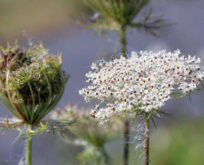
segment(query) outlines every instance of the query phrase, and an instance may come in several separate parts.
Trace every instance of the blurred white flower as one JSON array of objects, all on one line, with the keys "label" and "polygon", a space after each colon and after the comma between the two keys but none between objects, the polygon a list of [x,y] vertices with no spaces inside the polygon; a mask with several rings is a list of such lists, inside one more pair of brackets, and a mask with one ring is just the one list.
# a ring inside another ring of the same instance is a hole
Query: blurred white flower
[{"label": "blurred white flower", "polygon": [[162,50],[163,51],[155,52],[149,51],[133,52],[130,58],[126,59],[122,57],[109,62],[101,61],[98,63],[93,63],[91,67],[92,71],[88,72],[86,75],[89,86],[80,90],[79,94],[83,96],[88,102],[94,99],[99,100],[97,107],[92,113],[94,117],[103,121],[104,121],[116,114],[120,114],[124,112],[131,114],[138,112],[148,112],[155,113],[164,105],[166,101],[173,97],[173,94],[178,94],[175,96],[183,96],[197,88],[204,76],[203,70],[199,65],[201,59],[194,57],[181,55],[180,51],[169,52]]},{"label": "blurred white flower", "polygon": [[51,115],[51,119],[62,122],[69,122],[74,121],[79,118],[82,118],[88,115],[89,114],[89,110],[84,108],[83,109],[74,104],[68,104],[62,109],[58,109],[52,112]]}]

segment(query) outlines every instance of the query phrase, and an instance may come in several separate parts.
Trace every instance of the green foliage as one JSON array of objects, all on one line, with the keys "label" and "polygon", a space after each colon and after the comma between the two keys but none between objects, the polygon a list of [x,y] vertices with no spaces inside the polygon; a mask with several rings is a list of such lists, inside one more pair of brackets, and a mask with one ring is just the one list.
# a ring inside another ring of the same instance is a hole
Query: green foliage
[{"label": "green foliage", "polygon": [[34,45],[27,49],[21,49],[16,41],[15,45],[11,47],[9,43],[6,49],[1,46],[0,63],[0,100],[10,112],[24,123],[31,125],[35,125],[39,123],[44,116],[51,111],[58,102],[62,96],[67,79],[67,76],[61,68],[61,58],[60,54],[56,55],[51,55],[48,50],[44,48],[42,44],[38,45]]},{"label": "green foliage", "polygon": [[152,165],[164,165],[162,164],[169,165],[191,165],[193,164],[198,165],[203,164],[204,159],[203,156],[203,150],[204,146],[203,142],[204,134],[204,128],[202,127],[204,123],[204,122],[203,118],[202,120],[198,119],[196,122],[196,120],[190,121],[183,121],[174,123],[173,125],[166,128],[160,128],[159,130],[155,130],[155,133],[153,133],[152,138],[152,144],[151,155]]}]

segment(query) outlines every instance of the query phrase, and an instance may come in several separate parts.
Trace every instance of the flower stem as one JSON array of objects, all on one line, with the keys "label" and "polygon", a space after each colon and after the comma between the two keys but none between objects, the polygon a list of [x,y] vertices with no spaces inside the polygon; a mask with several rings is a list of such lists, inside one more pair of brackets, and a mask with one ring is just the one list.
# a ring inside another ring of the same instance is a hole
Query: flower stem
[{"label": "flower stem", "polygon": [[106,151],[105,150],[104,146],[101,151],[104,158],[104,165],[109,165],[109,157]]},{"label": "flower stem", "polygon": [[127,42],[126,39],[126,26],[121,26],[120,30],[119,34],[120,32],[120,37],[121,51],[122,54],[121,55],[126,58],[127,58],[126,51]]},{"label": "flower stem", "polygon": [[26,144],[26,165],[31,165],[32,163],[32,137],[30,133],[30,128],[29,125],[27,129]]},{"label": "flower stem", "polygon": [[128,165],[129,150],[129,119],[126,117],[124,124],[124,149],[123,153],[124,151],[123,156],[123,165]]},{"label": "flower stem", "polygon": [[145,121],[145,165],[149,165],[149,160],[150,162],[149,155],[149,138],[150,140],[149,135],[150,135],[149,132],[149,120],[148,116],[146,116]]},{"label": "flower stem", "polygon": [[[128,165],[129,149],[129,120],[126,116],[126,118],[124,122],[124,141],[123,156],[123,165]],[[120,29],[120,37],[121,51],[121,55],[126,58],[127,58],[126,49],[127,45],[126,34],[126,26],[122,25]]]}]

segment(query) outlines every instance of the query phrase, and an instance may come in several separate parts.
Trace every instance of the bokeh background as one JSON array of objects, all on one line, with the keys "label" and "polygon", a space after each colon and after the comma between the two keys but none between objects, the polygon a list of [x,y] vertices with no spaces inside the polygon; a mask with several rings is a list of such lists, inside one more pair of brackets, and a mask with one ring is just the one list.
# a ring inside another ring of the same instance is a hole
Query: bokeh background
[{"label": "bokeh background", "polygon": [[[23,46],[29,45],[31,42],[36,43],[39,41],[43,41],[46,47],[50,48],[51,52],[55,53],[59,51],[63,52],[63,58],[64,68],[71,76],[66,89],[65,94],[58,106],[62,107],[69,103],[75,103],[85,107],[85,103],[82,97],[78,95],[78,90],[85,86],[85,74],[89,69],[91,63],[102,58],[113,57],[119,57],[119,46],[118,37],[116,33],[99,34],[85,26],[77,24],[75,20],[77,15],[83,11],[82,0],[6,0],[0,0],[0,44],[5,46],[7,41],[13,42],[17,38]],[[152,126],[151,131],[151,165],[202,165],[204,161],[204,118],[203,114],[204,110],[204,90],[200,90],[192,96],[191,101],[187,98],[168,102],[164,108],[169,115],[156,121],[157,127]],[[157,50],[161,49],[174,50],[179,48],[186,55],[190,54],[198,56],[204,61],[204,0],[153,0],[143,11],[152,8],[155,16],[161,16],[172,25],[163,29],[157,37],[154,37],[141,30],[129,30],[128,35],[128,52],[149,49]],[[46,134],[34,137],[33,152],[33,165],[78,165],[79,163],[76,158],[77,154],[81,149],[66,144],[59,140],[58,136],[50,134]],[[0,165],[20,165],[24,147],[23,140],[18,138],[18,132],[4,130],[0,132]],[[115,142],[107,147],[114,160],[116,165],[121,165],[122,141]],[[135,152],[135,144],[131,143],[131,164],[142,164],[143,159],[139,153]],[[10,114],[0,105],[0,117],[10,117]]]}]

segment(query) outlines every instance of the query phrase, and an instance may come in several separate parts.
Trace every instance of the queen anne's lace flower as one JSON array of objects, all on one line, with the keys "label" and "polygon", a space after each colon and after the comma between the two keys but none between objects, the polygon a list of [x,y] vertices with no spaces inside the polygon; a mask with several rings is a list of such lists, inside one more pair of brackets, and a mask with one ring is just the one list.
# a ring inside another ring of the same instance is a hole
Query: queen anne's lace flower
[{"label": "queen anne's lace flower", "polygon": [[136,111],[139,112],[155,112],[163,106],[167,100],[173,97],[172,94],[178,94],[183,96],[197,88],[204,76],[204,74],[199,65],[201,59],[194,57],[181,55],[180,51],[168,52],[163,50],[158,52],[141,51],[140,53],[133,52],[130,58],[126,59],[122,57],[109,62],[102,61],[97,64],[93,63],[91,67],[92,71],[88,72],[86,75],[89,86],[80,90],[79,93],[88,101],[95,99],[99,101],[99,103],[93,113],[93,116],[99,119],[104,120],[117,113],[125,112],[132,113]]}]

